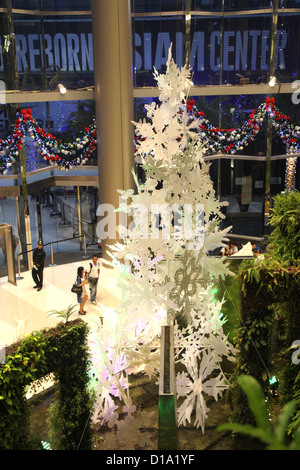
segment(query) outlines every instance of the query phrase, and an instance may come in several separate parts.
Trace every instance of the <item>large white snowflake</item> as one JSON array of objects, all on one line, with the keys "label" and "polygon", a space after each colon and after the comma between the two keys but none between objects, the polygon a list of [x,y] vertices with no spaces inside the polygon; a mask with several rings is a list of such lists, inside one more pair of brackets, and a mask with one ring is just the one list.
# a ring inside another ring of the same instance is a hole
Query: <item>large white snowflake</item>
[{"label": "large white snowflake", "polygon": [[[103,367],[101,388],[99,392],[98,413],[116,424],[117,420],[113,416],[115,410],[111,396],[120,397],[129,411],[131,406],[126,375],[129,371],[142,371],[150,376],[155,375],[159,368],[160,329],[163,324],[175,324],[175,337],[176,363],[182,367],[176,379],[177,395],[181,403],[178,409],[178,422],[183,425],[192,420],[193,410],[195,414],[194,425],[204,431],[206,418],[209,410],[206,403],[207,396],[212,396],[217,400],[227,387],[227,381],[221,369],[222,357],[234,360],[235,351],[223,331],[223,320],[221,316],[222,302],[215,302],[212,292],[214,281],[231,274],[223,259],[209,256],[211,250],[222,246],[229,228],[222,231],[218,227],[222,217],[222,204],[216,198],[209,172],[209,165],[202,158],[202,146],[195,119],[187,111],[186,100],[191,84],[190,70],[184,67],[179,70],[173,60],[170,51],[165,74],[154,73],[160,94],[160,104],[153,103],[146,106],[147,118],[135,123],[138,136],[136,158],[145,171],[145,183],[140,183],[135,176],[136,190],[119,191],[122,198],[118,213],[131,217],[130,222],[121,224],[119,229],[123,242],[110,247],[111,262],[105,261],[117,272],[117,285],[123,292],[121,310],[117,315],[118,320],[113,341],[103,337],[97,340]],[[177,321],[179,316],[185,319],[186,327],[180,330]],[[126,424],[119,424],[120,432],[124,431]]]},{"label": "large white snowflake", "polygon": [[176,381],[177,396],[182,403],[178,409],[178,421],[180,426],[192,422],[192,413],[196,410],[194,426],[199,427],[204,431],[207,414],[209,410],[206,404],[206,396],[212,396],[216,401],[227,388],[228,384],[221,368],[222,358],[227,357],[228,360],[235,361],[236,349],[231,345],[223,331],[222,307],[222,302],[213,301],[212,289],[207,289],[200,298],[201,308],[191,312],[190,323],[184,330],[180,330],[176,324],[175,331],[175,337],[176,363],[184,366],[185,370],[177,374]]}]

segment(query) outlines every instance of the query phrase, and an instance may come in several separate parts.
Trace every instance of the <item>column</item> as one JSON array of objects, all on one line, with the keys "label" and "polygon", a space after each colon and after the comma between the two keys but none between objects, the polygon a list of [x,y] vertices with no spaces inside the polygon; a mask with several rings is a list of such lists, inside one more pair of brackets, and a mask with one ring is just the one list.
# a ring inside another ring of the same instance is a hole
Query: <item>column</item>
[{"label": "column", "polygon": [[[270,215],[271,193],[271,183],[270,185],[271,177],[271,163],[272,149],[273,127],[271,118],[268,111],[267,116],[268,121],[267,124],[267,150],[266,154],[267,158],[266,163],[265,190],[264,213],[264,226],[263,231],[264,235],[269,235],[269,219]],[[278,19],[278,0],[273,0],[272,27],[271,43],[270,60],[270,74],[269,78],[275,77],[275,69],[276,47],[276,42]]]},{"label": "column", "polygon": [[[94,61],[95,91],[98,147],[99,187],[100,204],[112,204],[116,209],[119,205],[119,189],[129,189],[134,187],[131,171],[134,165],[133,126],[132,122],[133,114],[132,50],[130,0],[92,0],[92,17],[93,27]],[[102,247],[103,257],[106,258],[106,246],[115,242],[116,239],[102,240]]]}]

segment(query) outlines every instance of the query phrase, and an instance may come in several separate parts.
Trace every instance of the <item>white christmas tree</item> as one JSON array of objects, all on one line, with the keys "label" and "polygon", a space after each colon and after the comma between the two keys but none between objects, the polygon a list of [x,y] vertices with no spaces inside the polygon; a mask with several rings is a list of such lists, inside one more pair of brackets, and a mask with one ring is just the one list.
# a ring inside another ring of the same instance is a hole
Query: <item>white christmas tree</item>
[{"label": "white christmas tree", "polygon": [[[227,387],[226,379],[221,369],[221,361],[224,356],[234,360],[235,350],[229,343],[223,331],[221,314],[222,302],[215,302],[212,293],[212,287],[217,280],[231,274],[223,259],[209,256],[211,251],[222,246],[229,228],[220,232],[219,225],[223,215],[221,209],[224,204],[217,201],[209,173],[209,165],[203,158],[197,120],[187,109],[187,98],[191,84],[190,70],[186,67],[179,69],[173,61],[170,49],[165,74],[154,73],[159,91],[159,103],[146,104],[147,119],[134,123],[138,137],[136,155],[136,161],[142,166],[145,173],[145,183],[140,183],[134,174],[137,190],[119,191],[122,202],[117,210],[124,219],[118,230],[123,241],[110,247],[111,264],[119,274],[118,282],[124,293],[120,321],[124,328],[119,328],[115,348],[119,351],[128,367],[141,367],[150,375],[158,370],[159,359],[153,351],[159,337],[161,325],[172,323],[175,327],[176,362],[180,362],[186,370],[177,375],[177,392],[182,401],[178,411],[179,424],[191,423],[192,412],[196,406],[195,426],[203,429],[208,410],[204,396],[209,395],[217,399]],[[136,324],[143,325],[139,335],[129,338],[128,318],[136,318]]]}]

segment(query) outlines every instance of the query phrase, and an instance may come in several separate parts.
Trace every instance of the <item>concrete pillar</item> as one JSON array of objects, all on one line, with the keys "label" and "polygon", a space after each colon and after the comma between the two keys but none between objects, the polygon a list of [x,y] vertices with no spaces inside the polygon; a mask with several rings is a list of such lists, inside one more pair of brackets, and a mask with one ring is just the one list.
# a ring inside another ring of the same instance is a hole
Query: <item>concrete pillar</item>
[{"label": "concrete pillar", "polygon": [[[93,29],[96,114],[98,139],[99,194],[101,204],[112,204],[116,209],[119,205],[119,196],[118,189],[129,189],[134,187],[131,170],[134,165],[133,127],[132,123],[133,117],[133,91],[132,68],[132,42],[130,0],[92,0],[92,15]],[[103,257],[106,258],[106,246],[115,242],[113,238],[102,240],[102,247]]]}]

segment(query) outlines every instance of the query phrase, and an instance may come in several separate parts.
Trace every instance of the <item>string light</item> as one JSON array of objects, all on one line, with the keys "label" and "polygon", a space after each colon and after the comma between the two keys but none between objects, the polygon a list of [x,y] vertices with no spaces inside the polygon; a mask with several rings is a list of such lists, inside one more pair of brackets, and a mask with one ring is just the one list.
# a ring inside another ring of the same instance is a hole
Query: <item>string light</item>
[{"label": "string light", "polygon": [[286,162],[285,183],[285,189],[290,192],[295,190],[295,181],[296,171],[297,157],[289,157]]},{"label": "string light", "polygon": [[25,137],[28,132],[41,156],[51,164],[58,165],[60,169],[66,171],[70,169],[75,168],[79,165],[85,164],[95,151],[97,143],[96,126],[95,118],[93,119],[91,125],[85,128],[73,142],[64,143],[53,135],[47,132],[44,128],[40,127],[33,117],[30,108],[26,109],[22,109],[17,112],[15,121],[10,132],[6,138],[0,140],[0,174],[6,174],[8,169],[17,158],[24,143]]}]

